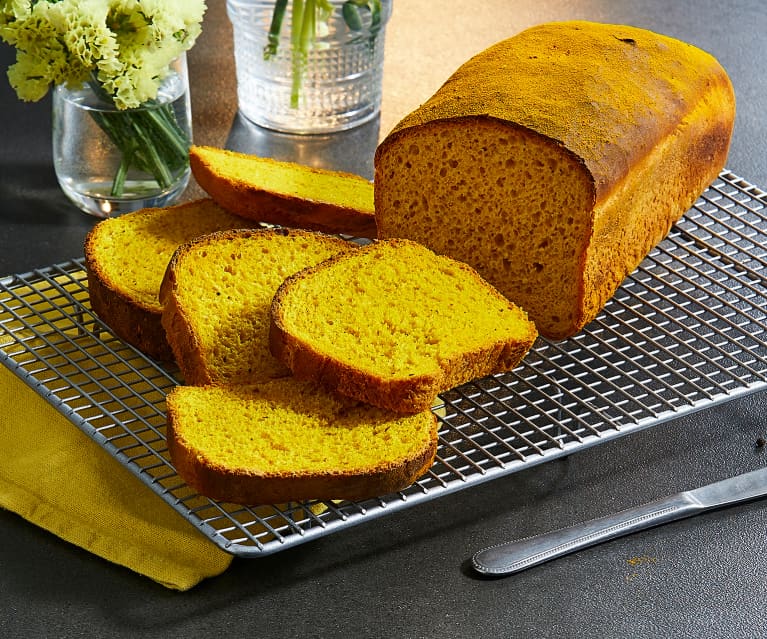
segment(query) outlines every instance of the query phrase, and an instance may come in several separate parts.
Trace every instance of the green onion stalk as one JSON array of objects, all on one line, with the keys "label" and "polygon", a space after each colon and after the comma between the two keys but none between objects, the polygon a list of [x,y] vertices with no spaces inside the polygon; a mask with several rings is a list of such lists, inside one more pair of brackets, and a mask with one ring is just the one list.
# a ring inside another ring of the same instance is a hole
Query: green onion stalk
[{"label": "green onion stalk", "polygon": [[[144,102],[140,108],[111,111],[90,111],[91,116],[119,150],[121,155],[121,161],[112,183],[111,196],[120,197],[124,194],[124,186],[128,171],[132,168],[151,174],[162,189],[170,188],[179,172],[185,169],[188,164],[188,157],[190,142],[186,133],[179,125],[172,107],[170,103],[161,104],[155,99]],[[95,78],[88,83],[94,91],[105,102],[114,103]]]},{"label": "green onion stalk", "polygon": [[[290,108],[298,108],[299,98],[310,51],[315,48],[318,35],[328,33],[328,22],[334,10],[330,0],[293,0],[291,15],[291,55],[292,77],[290,103]],[[342,16],[349,31],[357,34],[352,42],[367,37],[372,52],[381,23],[381,0],[347,0],[342,6]],[[278,52],[281,31],[289,0],[276,0],[266,44],[263,54],[266,60],[273,58]],[[370,11],[370,23],[366,31],[360,10]]]}]

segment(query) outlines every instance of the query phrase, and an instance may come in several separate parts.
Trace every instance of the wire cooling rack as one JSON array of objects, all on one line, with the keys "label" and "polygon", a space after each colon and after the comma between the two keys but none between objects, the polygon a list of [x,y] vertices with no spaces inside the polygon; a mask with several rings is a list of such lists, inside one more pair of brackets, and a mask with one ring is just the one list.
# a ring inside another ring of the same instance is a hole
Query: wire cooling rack
[{"label": "wire cooling rack", "polygon": [[213,501],[197,494],[179,478],[169,460],[165,439],[164,396],[177,382],[174,371],[161,367],[118,339],[91,311],[81,259],[0,280],[0,360],[217,544],[234,555],[261,556],[484,482],[760,389],[767,384],[767,282],[764,275],[767,258],[767,194],[726,170],[623,285],[595,321],[574,338],[556,343],[539,339],[519,367],[511,373],[485,378],[443,394],[443,405],[435,408],[441,423],[437,458],[428,473],[405,491],[361,502],[302,502],[252,508]]}]

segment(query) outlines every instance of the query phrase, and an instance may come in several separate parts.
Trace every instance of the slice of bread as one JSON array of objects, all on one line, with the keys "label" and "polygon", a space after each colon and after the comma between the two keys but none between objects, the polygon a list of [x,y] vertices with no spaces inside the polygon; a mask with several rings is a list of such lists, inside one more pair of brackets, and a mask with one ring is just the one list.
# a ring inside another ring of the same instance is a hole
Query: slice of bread
[{"label": "slice of bread", "polygon": [[100,221],[86,236],[84,252],[91,308],[119,338],[159,361],[172,361],[173,356],[161,323],[162,304],[159,299],[160,284],[173,253],[180,245],[200,235],[223,229],[255,226],[254,222],[235,215],[221,208],[209,198],[167,208],[151,208]]},{"label": "slice of bread", "polygon": [[372,183],[357,175],[327,170],[205,146],[193,146],[190,151],[190,164],[197,183],[221,206],[237,214],[257,221],[330,233],[370,238],[376,237],[376,224],[374,212],[374,193]]},{"label": "slice of bread", "polygon": [[251,505],[320,499],[361,500],[401,490],[411,484],[432,465],[437,445],[437,424],[435,416],[429,412],[403,416],[329,394],[318,385],[286,378],[252,385],[226,386],[178,386],[167,397],[169,453],[179,475],[198,492],[213,499]]},{"label": "slice of bread", "polygon": [[421,245],[407,240],[380,241],[331,259],[288,278],[280,287],[271,306],[270,352],[289,367],[297,378],[315,380],[345,395],[399,412],[412,413],[429,409],[438,393],[476,378],[514,368],[532,345],[538,333],[524,311],[509,302],[467,265],[435,254]]},{"label": "slice of bread", "polygon": [[238,383],[286,376],[291,372],[270,354],[268,349],[269,311],[272,299],[279,286],[287,277],[308,266],[313,265],[341,252],[355,250],[357,245],[339,238],[297,229],[229,230],[200,237],[182,246],[174,253],[161,286],[160,299],[163,305],[162,323],[181,373],[187,384]]}]

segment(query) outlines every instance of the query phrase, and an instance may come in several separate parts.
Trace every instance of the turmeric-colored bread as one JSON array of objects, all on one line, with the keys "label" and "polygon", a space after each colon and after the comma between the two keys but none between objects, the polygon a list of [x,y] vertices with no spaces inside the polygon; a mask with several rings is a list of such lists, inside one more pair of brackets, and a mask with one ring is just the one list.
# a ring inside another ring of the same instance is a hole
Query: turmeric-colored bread
[{"label": "turmeric-colored bread", "polygon": [[373,238],[376,233],[373,187],[369,181],[357,175],[327,170],[206,146],[193,146],[190,151],[190,162],[193,174],[201,187],[224,208],[244,217],[257,221],[351,236]]},{"label": "turmeric-colored bread", "polygon": [[161,323],[162,304],[159,299],[160,285],[173,252],[182,244],[197,236],[218,230],[254,226],[253,222],[225,211],[209,198],[171,207],[145,209],[101,221],[90,231],[85,240],[84,250],[91,308],[118,337],[149,356],[161,361],[171,361],[173,356]]},{"label": "turmeric-colored bread", "polygon": [[439,253],[467,262],[500,291],[530,314],[541,334],[556,339],[571,336],[594,318],[618,287],[722,170],[727,156],[735,114],[733,87],[724,69],[711,55],[686,43],[634,27],[581,22],[541,24],[491,47],[462,65],[428,101],[402,120],[378,147],[375,159],[375,205],[379,238],[405,237],[421,242]]},{"label": "turmeric-colored bread", "polygon": [[162,324],[180,370],[187,384],[238,383],[285,376],[291,373],[271,355],[268,348],[269,312],[272,299],[283,280],[298,271],[344,251],[354,250],[357,245],[339,238],[297,229],[262,229],[258,230],[235,230],[203,236],[183,245],[174,253],[161,286]]},{"label": "turmeric-colored bread", "polygon": [[429,409],[438,393],[473,379],[514,368],[535,341],[537,331],[524,312],[504,298],[469,266],[436,254],[416,243],[404,240],[378,241],[304,270],[287,279],[278,290],[271,307],[270,351],[290,368],[297,378],[317,381],[342,394],[396,412],[411,413]]},{"label": "turmeric-colored bread", "polygon": [[395,492],[409,486],[432,465],[437,445],[437,424],[435,416],[428,411],[413,416],[402,416],[357,402],[332,396],[316,385],[288,378],[251,385],[230,386],[176,387],[167,397],[169,454],[178,474],[200,494],[223,501],[253,505],[317,499],[338,499],[359,500]]}]

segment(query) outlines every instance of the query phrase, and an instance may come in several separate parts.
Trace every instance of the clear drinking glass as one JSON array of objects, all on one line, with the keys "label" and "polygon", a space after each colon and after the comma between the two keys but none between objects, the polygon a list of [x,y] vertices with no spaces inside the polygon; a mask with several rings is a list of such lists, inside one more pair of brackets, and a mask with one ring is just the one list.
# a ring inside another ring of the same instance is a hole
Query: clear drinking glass
[{"label": "clear drinking glass", "polygon": [[[305,13],[320,4],[314,0],[287,1],[278,37],[269,38],[277,0],[227,0],[228,15],[233,26],[239,110],[252,123],[274,130],[291,133],[324,133],[352,128],[373,119],[380,111],[385,31],[391,12],[392,0],[372,0],[366,3],[331,0],[332,12],[325,25],[321,19],[313,31]],[[353,29],[347,17],[350,10],[353,14]],[[306,39],[313,32],[311,44]]]},{"label": "clear drinking glass", "polygon": [[85,212],[100,217],[109,217],[143,208],[167,206],[175,201],[185,189],[190,178],[188,151],[192,139],[191,114],[186,59],[183,55],[173,63],[170,74],[163,80],[156,98],[135,109],[119,110],[93,86],[87,83],[75,88],[60,85],[55,88],[53,95],[53,160],[58,182],[69,199]]}]

